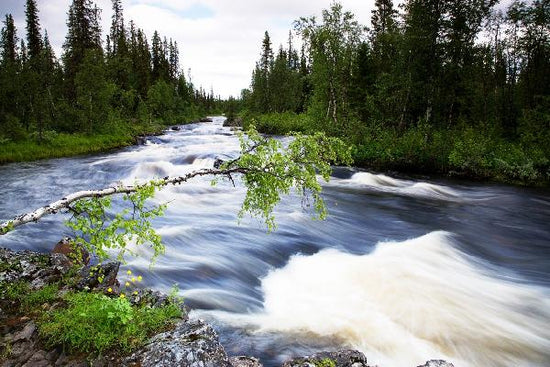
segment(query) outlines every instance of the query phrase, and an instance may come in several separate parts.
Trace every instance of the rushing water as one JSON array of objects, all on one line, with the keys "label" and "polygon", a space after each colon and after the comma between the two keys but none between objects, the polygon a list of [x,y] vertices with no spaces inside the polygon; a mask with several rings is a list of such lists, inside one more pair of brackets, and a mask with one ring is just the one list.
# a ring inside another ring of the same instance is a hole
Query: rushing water
[{"label": "rushing water", "polygon": [[[260,222],[247,217],[238,225],[237,214],[245,189],[225,181],[212,188],[209,178],[199,178],[180,186],[165,188],[154,201],[170,203],[166,215],[154,222],[168,249],[151,271],[143,257],[132,259],[126,267],[144,275],[144,284],[166,291],[176,283],[189,306],[195,309],[190,316],[205,318],[216,326],[229,354],[248,354],[260,357],[267,367],[291,356],[326,349],[349,347],[363,350],[371,362],[386,366],[414,366],[433,358],[444,358],[460,366],[550,366],[550,195],[548,191],[496,185],[458,183],[449,181],[401,179],[338,167],[330,183],[324,184],[324,197],[331,213],[326,221],[311,221],[307,207],[296,198],[284,198],[276,213],[279,230],[268,235]],[[214,159],[235,157],[239,148],[237,137],[216,118],[213,123],[186,125],[181,130],[150,138],[146,144],[103,155],[14,164],[0,167],[0,219],[5,219],[48,203],[77,190],[104,187],[120,181],[130,183],[137,179],[177,175],[213,165]],[[58,214],[0,237],[0,247],[48,251],[66,231]],[[151,255],[147,248],[138,248],[140,255]]]}]

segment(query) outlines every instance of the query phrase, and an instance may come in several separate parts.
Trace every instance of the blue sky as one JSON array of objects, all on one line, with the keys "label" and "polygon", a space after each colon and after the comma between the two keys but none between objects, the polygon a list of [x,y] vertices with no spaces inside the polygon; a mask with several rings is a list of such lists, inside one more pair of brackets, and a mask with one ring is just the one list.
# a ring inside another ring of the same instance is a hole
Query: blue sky
[{"label": "blue sky", "polygon": [[[208,90],[212,87],[216,93],[226,97],[230,95],[238,96],[243,88],[249,87],[252,70],[259,56],[261,43],[265,30],[269,30],[275,50],[282,43],[286,43],[293,21],[302,16],[319,15],[322,9],[330,6],[331,0],[304,1],[300,0],[122,0],[126,22],[133,20],[137,26],[144,29],[149,38],[156,29],[162,35],[177,41],[180,49],[180,61],[186,76],[190,68],[194,84]],[[47,29],[52,43],[59,57],[66,32],[66,16],[71,0],[37,0],[42,28]],[[24,0],[0,0],[0,14],[13,13],[20,37],[24,37]],[[362,24],[368,25],[374,0],[340,0],[345,9],[353,12]],[[111,0],[94,0],[102,10],[102,23],[104,32],[109,31],[111,15]]]}]

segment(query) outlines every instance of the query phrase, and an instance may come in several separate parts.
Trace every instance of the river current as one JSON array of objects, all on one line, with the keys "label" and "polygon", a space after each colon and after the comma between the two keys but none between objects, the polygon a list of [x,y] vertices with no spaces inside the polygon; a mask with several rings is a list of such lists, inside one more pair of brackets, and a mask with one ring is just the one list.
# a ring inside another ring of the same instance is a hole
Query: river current
[{"label": "river current", "polygon": [[[237,214],[244,195],[243,185],[222,181],[212,187],[210,178],[198,178],[180,186],[163,189],[153,200],[159,203],[170,202],[165,216],[154,221],[166,247],[166,254],[160,257],[151,271],[146,257],[152,255],[147,248],[135,248],[143,257],[132,258],[124,268],[143,275],[145,285],[167,292],[175,283],[192,311],[191,318],[203,318],[214,325],[230,355],[248,354],[259,357],[266,366],[275,366],[290,357],[328,349],[357,348],[366,354],[370,363],[389,367],[414,366],[438,357],[462,366],[550,366],[550,192],[546,190],[438,179],[397,178],[349,168],[336,168],[330,182],[323,185],[323,196],[330,212],[327,221],[311,221],[309,209],[298,197],[285,197],[275,212],[278,229],[269,235],[261,221],[245,217],[239,224]],[[54,201],[71,192],[149,178],[178,175],[202,168],[212,167],[216,158],[227,159],[238,155],[239,143],[234,132],[222,126],[223,118],[216,118],[210,123],[184,125],[179,130],[148,138],[146,144],[104,154],[0,166],[0,220],[6,220]],[[54,215],[0,237],[0,247],[49,251],[62,236],[72,234],[63,226],[64,215]]]}]

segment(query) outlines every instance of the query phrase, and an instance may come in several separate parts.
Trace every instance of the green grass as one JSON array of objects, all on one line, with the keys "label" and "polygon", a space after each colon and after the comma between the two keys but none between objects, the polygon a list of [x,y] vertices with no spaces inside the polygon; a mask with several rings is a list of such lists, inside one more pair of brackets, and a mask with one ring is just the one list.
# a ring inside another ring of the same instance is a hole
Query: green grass
[{"label": "green grass", "polygon": [[110,298],[104,295],[93,293],[78,292],[80,293],[71,293],[66,296],[67,307],[44,315],[43,319],[39,324],[40,336],[46,341],[49,346],[61,346],[72,352],[80,352],[92,354],[103,354],[109,352],[115,352],[121,354],[128,353],[143,344],[147,337],[156,332],[161,331],[183,315],[181,309],[174,303],[159,307],[132,306],[126,298]]},{"label": "green grass", "polygon": [[146,134],[151,134],[162,131],[165,125],[157,124],[148,125],[142,124],[120,124],[111,130],[103,129],[109,133],[87,134],[76,134],[58,133],[51,131],[45,133],[46,137],[41,143],[35,138],[30,138],[20,141],[11,141],[0,143],[0,164],[25,161],[72,156],[86,154],[96,153],[135,144],[135,136]]}]

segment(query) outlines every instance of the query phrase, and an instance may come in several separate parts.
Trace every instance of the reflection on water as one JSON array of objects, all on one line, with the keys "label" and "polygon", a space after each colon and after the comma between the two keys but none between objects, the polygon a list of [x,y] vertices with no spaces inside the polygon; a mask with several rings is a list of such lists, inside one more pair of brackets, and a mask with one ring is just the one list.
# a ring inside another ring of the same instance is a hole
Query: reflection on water
[{"label": "reflection on water", "polygon": [[[165,216],[154,221],[168,249],[150,273],[146,258],[133,258],[127,266],[144,275],[145,284],[166,291],[176,282],[189,305],[196,308],[192,317],[203,317],[214,323],[230,353],[258,355],[268,367],[289,356],[345,346],[363,349],[371,362],[386,366],[411,366],[432,358],[446,358],[462,366],[550,366],[550,233],[547,223],[550,216],[550,196],[547,191],[492,185],[402,179],[339,167],[332,181],[324,186],[324,196],[331,216],[324,222],[310,221],[308,213],[295,198],[285,198],[276,211],[278,230],[270,235],[256,219],[246,219],[238,226],[236,215],[245,192],[225,181],[212,188],[209,178],[197,178],[181,186],[169,187],[157,194],[156,202],[171,202]],[[238,140],[218,117],[213,123],[188,125],[150,140],[144,145],[109,154],[0,166],[0,220],[48,203],[71,192],[141,179],[178,175],[213,165],[214,159],[235,157],[239,147]],[[0,246],[47,251],[65,233],[62,216],[52,216],[37,224],[31,224],[0,238]],[[139,248],[140,255],[150,255],[148,248]]]}]

